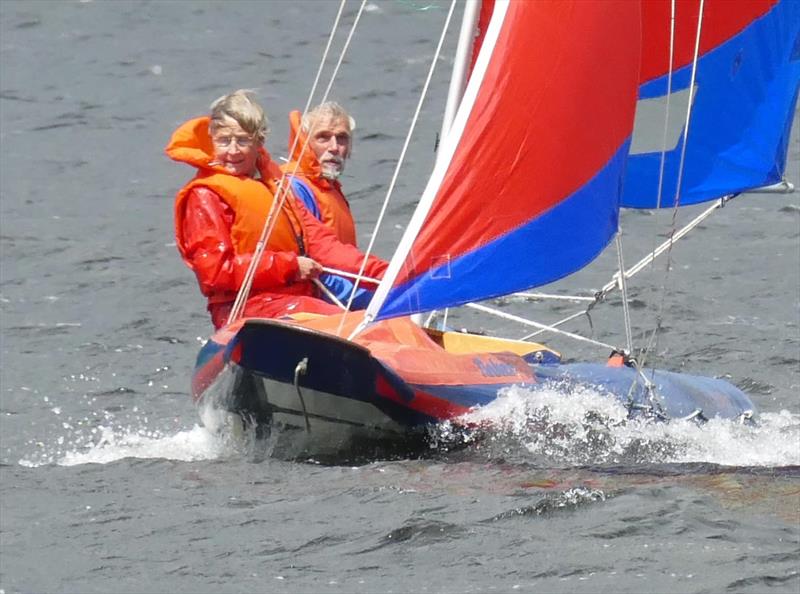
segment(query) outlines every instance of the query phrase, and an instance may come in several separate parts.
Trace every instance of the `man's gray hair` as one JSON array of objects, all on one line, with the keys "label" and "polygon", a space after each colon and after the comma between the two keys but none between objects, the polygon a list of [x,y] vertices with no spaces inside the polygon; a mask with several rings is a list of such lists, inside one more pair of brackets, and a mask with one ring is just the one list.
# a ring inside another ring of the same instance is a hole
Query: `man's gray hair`
[{"label": "man's gray hair", "polygon": [[351,135],[356,127],[356,122],[342,106],[334,101],[326,101],[311,109],[301,117],[301,131],[305,133],[309,133],[315,121],[321,118],[328,118],[334,120],[342,119],[348,123]]}]

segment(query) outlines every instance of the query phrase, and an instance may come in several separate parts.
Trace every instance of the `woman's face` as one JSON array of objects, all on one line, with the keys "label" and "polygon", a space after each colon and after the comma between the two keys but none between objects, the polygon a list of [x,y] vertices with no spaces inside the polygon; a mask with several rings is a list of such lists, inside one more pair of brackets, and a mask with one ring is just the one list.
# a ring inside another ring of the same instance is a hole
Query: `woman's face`
[{"label": "woman's face", "polygon": [[237,122],[231,120],[222,125],[216,126],[211,136],[214,149],[215,162],[222,166],[233,175],[242,176],[252,176],[256,173],[260,143],[243,129]]}]

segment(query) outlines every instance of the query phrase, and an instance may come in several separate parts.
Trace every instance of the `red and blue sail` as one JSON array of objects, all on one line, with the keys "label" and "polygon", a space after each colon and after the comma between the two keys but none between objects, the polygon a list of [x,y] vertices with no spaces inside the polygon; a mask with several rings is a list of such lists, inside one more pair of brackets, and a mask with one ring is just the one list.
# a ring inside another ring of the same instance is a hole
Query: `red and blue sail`
[{"label": "red and blue sail", "polygon": [[621,184],[632,131],[639,76],[641,36],[640,3],[625,0],[597,2],[554,0],[523,2],[497,0],[458,113],[440,148],[441,154],[421,201],[366,316],[373,320],[462,304],[549,283],[580,269],[598,255],[617,231]]},{"label": "red and blue sail", "polygon": [[[666,207],[692,204],[779,182],[784,174],[791,123],[795,112],[800,78],[800,0],[703,0],[665,0],[642,2],[642,28],[643,40],[641,81],[633,139],[627,165],[622,206],[643,208]],[[699,47],[694,82],[691,86],[694,52]],[[692,102],[688,132],[686,128],[687,106]],[[670,40],[673,44],[672,72],[670,77]],[[674,35],[670,33],[674,5]]]}]

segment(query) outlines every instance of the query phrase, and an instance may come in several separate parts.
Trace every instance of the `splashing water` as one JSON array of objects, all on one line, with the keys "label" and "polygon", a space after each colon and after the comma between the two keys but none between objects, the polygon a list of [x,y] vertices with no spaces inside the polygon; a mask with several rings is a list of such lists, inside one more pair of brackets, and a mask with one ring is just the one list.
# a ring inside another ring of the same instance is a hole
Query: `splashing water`
[{"label": "splashing water", "polygon": [[77,445],[57,449],[53,452],[44,451],[39,456],[19,460],[21,466],[36,467],[51,464],[70,466],[82,464],[105,464],[125,458],[158,458],[185,461],[192,461],[218,458],[226,452],[226,446],[222,440],[204,428],[199,426],[170,435],[141,428],[135,429],[101,425],[98,429],[99,439],[83,446]]},{"label": "splashing water", "polygon": [[[744,425],[730,420],[714,419],[701,424],[687,420],[657,422],[641,418],[628,419],[628,409],[614,398],[586,386],[531,388],[514,387],[504,390],[495,401],[468,414],[457,423],[442,423],[431,430],[430,439],[434,450],[441,452],[466,447],[485,456],[552,468],[572,466],[683,463],[709,463],[726,466],[751,466],[774,467],[800,465],[800,416],[786,411],[760,414],[756,424]],[[28,442],[37,452],[18,461],[22,466],[105,464],[125,458],[166,459],[185,461],[206,460],[245,453],[250,456],[254,435],[242,434],[242,428],[221,411],[201,410],[202,425],[187,429],[153,429],[147,417],[142,416],[122,422],[112,414],[105,412],[101,418],[61,423],[69,434],[57,438],[56,443]],[[480,427],[479,431],[464,430],[464,425]],[[60,410],[52,409],[53,414],[60,415]]]},{"label": "splashing water", "polygon": [[62,423],[62,428],[68,431],[67,435],[59,436],[53,444],[34,441],[28,443],[36,450],[35,454],[19,460],[20,466],[35,467],[53,464],[67,466],[92,463],[105,464],[125,458],[164,459],[187,461],[214,459],[226,454],[230,449],[229,445],[221,438],[203,427],[196,425],[190,429],[174,431],[167,429],[152,429],[146,416],[133,418],[123,422],[113,414],[105,413],[102,420],[95,419],[69,420]]},{"label": "splashing water", "polygon": [[[627,409],[618,401],[588,387],[561,388],[551,387],[532,390],[516,387],[504,390],[494,402],[468,414],[462,421],[490,430],[482,433],[477,445],[491,456],[512,457],[544,466],[562,466],[608,464],[710,463],[728,466],[757,466],[776,467],[800,464],[800,416],[786,411],[760,414],[756,424],[744,425],[734,421],[716,418],[702,424],[687,420],[658,422],[642,418],[629,419]],[[443,425],[438,430],[438,436],[443,442],[454,433],[453,426]]]},{"label": "splashing water", "polygon": [[[70,417],[60,425],[70,433],[58,437],[54,443],[47,444],[40,441],[32,441],[28,444],[36,450],[36,454],[19,460],[20,465],[30,467],[53,465],[70,466],[84,464],[107,464],[124,458],[159,459],[186,461],[211,460],[233,455],[251,454],[253,436],[239,429],[228,414],[218,410],[202,409],[201,414],[203,426],[197,425],[189,429],[153,429],[147,415],[139,414],[138,408],[134,408],[130,416],[125,417],[105,411],[90,418],[75,420]],[[59,415],[60,411],[52,409],[53,414]]]}]

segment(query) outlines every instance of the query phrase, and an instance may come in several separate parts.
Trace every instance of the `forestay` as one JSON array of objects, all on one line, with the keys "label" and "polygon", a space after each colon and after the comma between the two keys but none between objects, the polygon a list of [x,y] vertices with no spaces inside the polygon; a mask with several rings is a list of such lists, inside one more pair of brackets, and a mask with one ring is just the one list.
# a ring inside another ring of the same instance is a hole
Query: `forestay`
[{"label": "forestay", "polygon": [[639,75],[641,24],[639,3],[626,0],[594,2],[560,0],[529,2],[497,0],[463,99],[424,194],[367,314],[368,321],[482,300],[554,281],[583,267],[600,252],[617,230],[621,181],[632,130]]}]

